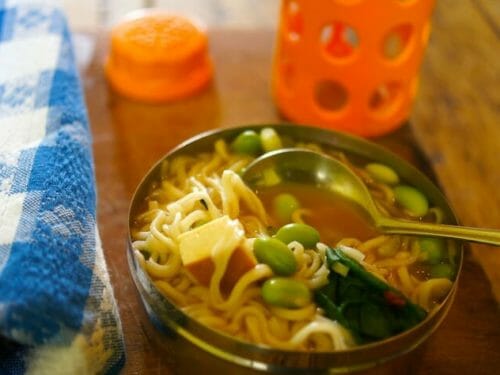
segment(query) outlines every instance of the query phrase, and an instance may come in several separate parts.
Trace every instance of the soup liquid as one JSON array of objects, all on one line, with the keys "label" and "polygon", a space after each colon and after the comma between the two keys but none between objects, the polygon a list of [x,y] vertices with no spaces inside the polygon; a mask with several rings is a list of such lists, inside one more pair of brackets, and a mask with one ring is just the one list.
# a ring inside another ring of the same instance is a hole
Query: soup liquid
[{"label": "soup liquid", "polygon": [[363,241],[379,235],[364,213],[357,207],[340,196],[329,191],[308,185],[287,183],[286,184],[263,188],[256,193],[268,209],[268,213],[272,218],[274,226],[278,227],[287,223],[280,223],[274,211],[274,199],[280,194],[287,193],[292,195],[298,200],[301,209],[306,209],[308,212],[301,216],[305,223],[317,229],[320,234],[321,242],[333,246],[340,240],[344,238],[355,238]]}]

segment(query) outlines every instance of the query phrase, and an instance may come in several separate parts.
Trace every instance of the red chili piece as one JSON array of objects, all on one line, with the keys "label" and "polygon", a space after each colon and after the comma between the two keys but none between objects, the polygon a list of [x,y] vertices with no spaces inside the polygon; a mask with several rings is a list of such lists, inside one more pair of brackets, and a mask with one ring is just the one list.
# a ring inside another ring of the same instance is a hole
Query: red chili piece
[{"label": "red chili piece", "polygon": [[406,300],[401,296],[393,292],[393,291],[388,290],[384,292],[384,297],[386,300],[388,304],[399,307],[402,307],[406,305]]}]

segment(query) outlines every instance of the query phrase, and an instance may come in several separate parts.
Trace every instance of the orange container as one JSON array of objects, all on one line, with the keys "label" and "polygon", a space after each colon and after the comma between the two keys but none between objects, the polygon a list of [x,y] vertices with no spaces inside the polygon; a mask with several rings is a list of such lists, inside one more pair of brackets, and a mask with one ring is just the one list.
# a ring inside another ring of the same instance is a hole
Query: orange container
[{"label": "orange container", "polygon": [[391,131],[402,125],[409,115],[418,85],[418,72],[430,32],[430,18],[435,0],[282,0],[280,21],[273,70],[273,91],[277,105],[284,116],[295,122],[318,125],[364,136],[377,136]]},{"label": "orange container", "polygon": [[105,64],[106,75],[112,87],[121,94],[130,98],[142,101],[151,102],[171,101],[183,98],[195,93],[205,87],[211,79],[213,74],[212,63],[208,53],[208,42],[207,37],[202,28],[187,18],[159,10],[153,9],[132,12],[121,22],[112,28],[110,52]]}]

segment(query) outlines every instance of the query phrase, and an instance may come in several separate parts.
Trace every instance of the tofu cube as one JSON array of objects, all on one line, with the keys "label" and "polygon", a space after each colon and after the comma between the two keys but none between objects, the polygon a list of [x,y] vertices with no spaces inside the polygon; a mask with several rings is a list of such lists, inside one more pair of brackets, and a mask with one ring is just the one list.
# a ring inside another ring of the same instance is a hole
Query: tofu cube
[{"label": "tofu cube", "polygon": [[225,254],[232,253],[229,259],[227,267],[221,283],[223,289],[229,291],[243,274],[255,266],[257,263],[251,251],[242,245],[244,237],[244,231],[240,223],[236,220],[232,220],[227,216],[222,216],[194,229],[184,233],[179,236],[179,248],[181,257],[184,267],[202,284],[208,286],[215,269],[215,264],[214,259]]}]

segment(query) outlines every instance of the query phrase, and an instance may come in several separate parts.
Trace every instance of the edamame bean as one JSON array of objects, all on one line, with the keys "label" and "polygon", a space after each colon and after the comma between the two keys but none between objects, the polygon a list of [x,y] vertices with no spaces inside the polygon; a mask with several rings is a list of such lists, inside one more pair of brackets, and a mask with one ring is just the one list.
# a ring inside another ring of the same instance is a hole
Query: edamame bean
[{"label": "edamame bean", "polygon": [[420,191],[413,187],[405,185],[399,185],[394,188],[394,193],[396,201],[403,207],[411,214],[418,217],[422,217],[427,213],[429,206],[428,200]]},{"label": "edamame bean", "polygon": [[253,247],[255,257],[261,263],[267,264],[272,269],[275,274],[283,276],[289,276],[296,272],[297,268],[297,263],[292,250],[287,247],[288,246],[281,241],[273,238],[256,238]]},{"label": "edamame bean", "polygon": [[316,243],[319,242],[320,238],[319,232],[314,228],[308,225],[300,223],[290,223],[280,228],[276,234],[276,238],[287,244],[293,241],[297,241],[301,243],[306,249],[310,249],[315,247]]},{"label": "edamame bean", "polygon": [[252,155],[258,155],[261,151],[261,143],[259,135],[255,131],[251,130],[246,130],[237,136],[231,145],[232,148],[236,153]]},{"label": "edamame bean", "polygon": [[261,290],[261,294],[265,302],[271,305],[279,307],[292,309],[306,307],[311,301],[311,292],[307,286],[303,282],[288,278],[276,277],[268,280],[264,283]]},{"label": "edamame bean", "polygon": [[418,241],[419,246],[421,251],[425,254],[425,258],[428,263],[433,264],[438,264],[443,258],[445,254],[446,248],[446,241],[441,238],[436,238],[427,237],[421,238]]},{"label": "edamame bean", "polygon": [[263,150],[267,152],[275,150],[282,148],[282,143],[280,138],[276,131],[272,128],[265,128],[261,130],[260,134],[260,138]]},{"label": "edamame bean", "polygon": [[385,165],[377,163],[370,163],[365,166],[366,170],[372,178],[379,182],[384,183],[390,185],[395,185],[399,183],[399,177],[395,171],[391,168]]},{"label": "edamame bean", "polygon": [[449,264],[436,264],[431,266],[430,273],[433,278],[446,278],[452,280],[454,276],[455,273],[453,267]]},{"label": "edamame bean", "polygon": [[273,206],[274,212],[281,224],[290,223],[293,212],[298,209],[300,205],[297,199],[292,195],[287,193],[283,193],[276,196],[273,201]]}]

